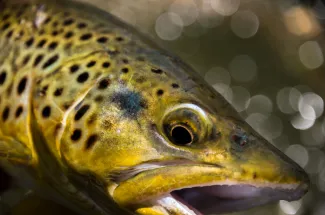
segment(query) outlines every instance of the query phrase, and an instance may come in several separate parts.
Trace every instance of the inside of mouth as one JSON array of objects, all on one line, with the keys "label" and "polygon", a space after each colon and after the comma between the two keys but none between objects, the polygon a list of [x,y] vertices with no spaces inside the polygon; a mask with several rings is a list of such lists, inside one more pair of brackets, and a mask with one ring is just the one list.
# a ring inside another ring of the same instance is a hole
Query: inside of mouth
[{"label": "inside of mouth", "polygon": [[289,200],[289,201],[297,199],[300,194],[291,189],[274,188],[266,187],[257,187],[250,185],[215,185],[213,186],[199,187],[187,188],[171,192],[171,195],[178,201],[187,206],[190,210],[195,209],[195,211],[199,211],[199,214],[214,214],[229,213],[248,209],[257,206],[278,201],[279,200]]}]

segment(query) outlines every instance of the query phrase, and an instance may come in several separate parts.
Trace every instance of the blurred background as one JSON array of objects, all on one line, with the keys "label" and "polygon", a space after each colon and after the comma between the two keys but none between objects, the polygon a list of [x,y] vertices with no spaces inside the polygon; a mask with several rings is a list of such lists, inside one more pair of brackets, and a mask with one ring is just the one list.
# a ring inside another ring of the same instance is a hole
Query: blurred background
[{"label": "blurred background", "polygon": [[[167,49],[177,54],[197,71],[241,113],[242,117],[273,144],[294,160],[309,173],[312,183],[312,187],[309,193],[301,200],[293,202],[280,201],[279,203],[235,214],[244,215],[325,215],[325,128],[324,107],[325,89],[325,66],[324,62],[325,44],[324,28],[325,24],[325,4],[319,0],[193,0],[79,0],[92,4],[110,12],[153,38]],[[49,214],[60,212],[72,213],[52,203],[41,200],[32,195],[21,203],[29,208],[20,206],[15,209],[14,214],[31,214],[42,212]]]}]

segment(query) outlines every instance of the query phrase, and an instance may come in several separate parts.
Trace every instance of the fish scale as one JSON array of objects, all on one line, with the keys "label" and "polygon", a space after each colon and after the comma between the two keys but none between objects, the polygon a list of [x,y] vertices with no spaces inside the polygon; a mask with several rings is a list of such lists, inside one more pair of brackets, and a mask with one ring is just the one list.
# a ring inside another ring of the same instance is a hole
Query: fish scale
[{"label": "fish scale", "polygon": [[[188,199],[193,193],[184,188],[192,188],[198,198],[205,196],[208,208],[198,208],[203,211],[232,211],[237,208],[222,206],[215,208],[213,199],[224,184],[245,184],[242,195],[246,194],[246,189],[261,187],[267,194],[257,203],[236,202],[237,207],[245,209],[248,205],[256,205],[280,199],[292,200],[301,197],[307,190],[308,178],[301,168],[272,146],[248,126],[229,103],[209,86],[188,66],[178,58],[160,48],[140,33],[108,14],[88,5],[64,0],[49,1],[27,0],[24,4],[0,0],[0,164],[24,186],[67,206],[82,214],[127,214],[156,215],[160,214],[201,215],[191,204],[196,206],[200,201]],[[204,195],[198,187],[212,186],[210,195]]]}]

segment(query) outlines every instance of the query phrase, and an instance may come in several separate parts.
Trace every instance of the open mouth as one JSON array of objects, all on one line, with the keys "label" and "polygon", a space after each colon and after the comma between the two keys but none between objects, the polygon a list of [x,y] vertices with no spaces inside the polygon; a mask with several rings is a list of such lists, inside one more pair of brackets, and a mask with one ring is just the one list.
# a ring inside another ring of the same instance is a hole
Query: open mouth
[{"label": "open mouth", "polygon": [[234,212],[248,209],[254,207],[282,200],[292,201],[297,200],[305,194],[307,190],[303,185],[296,188],[292,187],[283,188],[279,187],[256,187],[252,185],[247,185],[244,184],[240,185],[215,185],[211,186],[187,188],[173,191],[171,192],[171,196],[177,201],[181,203],[196,215],[207,214],[218,214]]},{"label": "open mouth", "polygon": [[[148,163],[139,165],[134,168],[121,172],[114,179],[120,182],[118,187],[114,191],[115,200],[119,203],[133,205],[136,209],[139,205],[154,206],[160,206],[170,214],[193,215],[203,215],[228,213],[245,210],[281,200],[292,201],[300,199],[308,190],[309,183],[308,178],[303,173],[295,183],[286,183],[268,182],[249,180],[243,180],[232,177],[233,171],[223,167],[200,164],[196,164],[186,161],[177,162],[178,165],[167,163]],[[228,176],[221,179],[219,175]],[[199,185],[194,182],[201,182]]]}]

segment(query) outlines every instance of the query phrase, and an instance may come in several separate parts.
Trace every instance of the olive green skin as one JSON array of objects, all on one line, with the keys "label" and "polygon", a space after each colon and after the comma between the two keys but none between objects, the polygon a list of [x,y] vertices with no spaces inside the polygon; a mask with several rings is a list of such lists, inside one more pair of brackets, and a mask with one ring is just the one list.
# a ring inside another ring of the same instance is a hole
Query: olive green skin
[{"label": "olive green skin", "polygon": [[[6,79],[0,81],[0,112],[2,117],[0,121],[0,163],[17,178],[28,177],[32,183],[22,183],[84,214],[128,214],[134,212],[141,214],[184,214],[177,209],[172,211],[156,209],[149,201],[172,191],[186,187],[228,183],[270,187],[295,188],[302,185],[308,186],[308,177],[302,169],[259,135],[239,117],[237,113],[227,101],[210,87],[189,67],[176,57],[158,47],[135,30],[106,13],[90,6],[68,1],[28,1],[24,4],[0,1],[0,79]],[[174,141],[172,132],[176,125],[186,128],[190,135],[190,140],[185,145]],[[233,139],[238,133],[248,138],[242,145]],[[141,170],[144,164],[158,164],[162,167]],[[140,170],[137,174],[132,174],[133,169]]]}]

